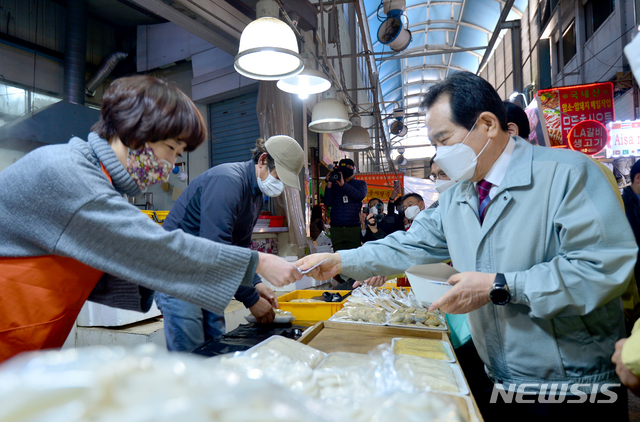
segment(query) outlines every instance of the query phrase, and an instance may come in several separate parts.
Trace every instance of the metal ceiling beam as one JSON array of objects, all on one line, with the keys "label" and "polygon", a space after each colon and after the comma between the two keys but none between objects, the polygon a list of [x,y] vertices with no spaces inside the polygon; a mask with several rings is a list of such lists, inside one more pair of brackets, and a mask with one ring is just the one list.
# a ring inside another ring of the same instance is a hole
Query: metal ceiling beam
[{"label": "metal ceiling beam", "polygon": [[[398,59],[429,56],[462,52],[469,52],[488,48],[485,46],[479,46],[481,47],[457,48],[451,48],[439,50],[430,50],[420,53],[399,55],[388,57],[388,59]],[[395,52],[383,52],[377,53],[366,53],[344,54],[343,53],[342,58],[353,57],[363,57],[373,55],[386,55],[399,54]],[[425,47],[417,47],[405,51],[405,52],[418,51]],[[339,56],[328,56],[329,59],[335,59]],[[373,60],[381,60],[377,58]]]},{"label": "metal ceiling beam", "polygon": [[[174,1],[168,0],[166,4],[163,0],[128,0],[167,20],[172,22],[193,34],[217,47],[231,55],[235,56],[238,51],[238,39],[224,30],[223,26],[228,28],[229,25],[221,25],[220,21],[215,18],[213,23],[209,19]],[[237,30],[232,32],[237,34]]]},{"label": "metal ceiling beam", "polygon": [[[454,22],[450,20],[429,20],[425,21],[417,22],[411,25],[407,28],[410,29],[420,25],[441,24],[449,24],[465,26],[483,32],[487,34],[491,34],[491,31],[478,25],[466,22]],[[453,31],[455,28],[434,28],[434,30],[448,30]],[[426,30],[422,30],[420,31],[411,31],[414,32],[426,32]]]},{"label": "metal ceiling beam", "polygon": [[209,22],[226,33],[237,39],[239,39],[243,29],[251,22],[251,19],[238,11],[227,3],[223,1],[216,2],[215,0],[174,0],[175,3],[188,9]]},{"label": "metal ceiling beam", "polygon": [[513,6],[515,0],[506,0],[497,24],[492,36],[490,40],[484,55],[478,67],[476,74],[479,74],[483,67],[486,63],[489,57],[498,38],[503,25],[506,21],[508,14],[509,16],[510,11]]},{"label": "metal ceiling beam", "polygon": [[[457,39],[459,32],[460,26],[464,12],[465,7],[467,3],[467,0],[463,0],[460,11],[456,28],[456,29],[452,43],[452,47],[455,47],[457,40]],[[449,58],[448,62],[447,67],[451,66],[452,58],[452,54]],[[449,70],[448,72],[448,68],[445,74],[445,77],[448,76]]]}]

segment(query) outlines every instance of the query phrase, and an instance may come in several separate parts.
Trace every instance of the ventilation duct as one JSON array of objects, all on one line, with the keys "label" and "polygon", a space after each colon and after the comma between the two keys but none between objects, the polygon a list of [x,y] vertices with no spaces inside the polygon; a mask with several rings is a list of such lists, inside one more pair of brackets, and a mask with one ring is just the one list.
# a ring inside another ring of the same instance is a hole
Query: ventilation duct
[{"label": "ventilation duct", "polygon": [[84,91],[87,96],[93,97],[97,88],[111,73],[114,70],[118,63],[128,57],[128,54],[124,52],[114,52],[107,56],[102,62],[98,70],[94,75],[87,83]]},{"label": "ventilation duct", "polygon": [[64,62],[64,100],[76,104],[84,105],[84,93],[86,61],[87,33],[87,24],[88,16],[86,0],[67,0],[66,5],[65,57]]},{"label": "ventilation duct", "polygon": [[44,108],[33,114],[28,114],[5,125],[0,128],[0,148],[4,148],[19,151],[28,152],[38,147],[48,144],[67,143],[71,137],[76,136],[86,139],[92,125],[100,119],[100,111],[84,106],[84,99],[87,35],[87,5],[86,0],[67,0],[66,5],[67,10],[66,17],[65,48],[63,101],[57,103]]}]

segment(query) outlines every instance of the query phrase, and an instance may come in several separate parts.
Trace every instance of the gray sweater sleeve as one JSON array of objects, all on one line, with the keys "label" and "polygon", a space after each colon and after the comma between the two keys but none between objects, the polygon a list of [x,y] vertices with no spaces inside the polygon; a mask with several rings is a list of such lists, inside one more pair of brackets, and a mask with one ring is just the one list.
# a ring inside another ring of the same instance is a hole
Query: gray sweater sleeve
[{"label": "gray sweater sleeve", "polygon": [[62,232],[54,247],[54,254],[72,257],[92,267],[147,288],[166,293],[216,313],[222,313],[240,285],[252,286],[253,277],[257,264],[257,253],[244,248],[220,244],[186,234],[180,230],[168,232],[126,201],[114,191],[113,194],[102,194],[86,203],[75,212]]}]

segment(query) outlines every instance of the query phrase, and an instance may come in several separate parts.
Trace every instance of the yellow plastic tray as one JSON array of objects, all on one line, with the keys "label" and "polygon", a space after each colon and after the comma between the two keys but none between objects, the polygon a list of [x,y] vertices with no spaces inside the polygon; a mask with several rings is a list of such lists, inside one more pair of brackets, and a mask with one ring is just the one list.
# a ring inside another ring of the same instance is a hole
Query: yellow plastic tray
[{"label": "yellow plastic tray", "polygon": [[297,318],[295,322],[297,324],[302,321],[309,323],[328,320],[334,314],[343,308],[346,299],[340,302],[315,302],[309,303],[289,302],[294,299],[308,299],[320,296],[325,292],[338,293],[343,296],[351,291],[347,290],[296,290],[279,297],[278,300],[280,309],[291,312]]},{"label": "yellow plastic tray", "polygon": [[[145,210],[141,210],[141,212],[145,214],[155,221],[159,224],[163,224],[162,223],[171,211],[161,211]],[[156,217],[156,219],[154,219],[154,214]]]}]

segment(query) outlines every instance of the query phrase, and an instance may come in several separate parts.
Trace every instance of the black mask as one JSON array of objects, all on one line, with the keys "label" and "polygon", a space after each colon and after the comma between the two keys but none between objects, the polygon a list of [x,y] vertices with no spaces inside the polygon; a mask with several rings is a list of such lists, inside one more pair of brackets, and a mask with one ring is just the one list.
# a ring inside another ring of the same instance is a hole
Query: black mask
[{"label": "black mask", "polygon": [[342,174],[345,179],[352,176],[354,174],[354,170],[347,167],[341,167],[339,170]]}]

